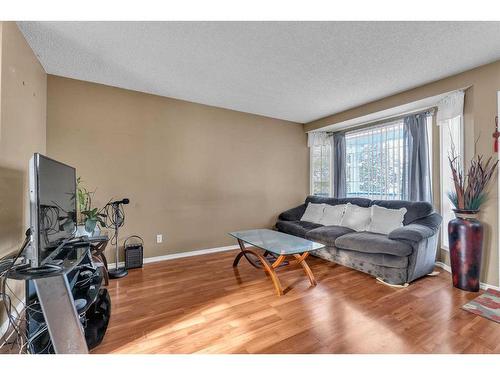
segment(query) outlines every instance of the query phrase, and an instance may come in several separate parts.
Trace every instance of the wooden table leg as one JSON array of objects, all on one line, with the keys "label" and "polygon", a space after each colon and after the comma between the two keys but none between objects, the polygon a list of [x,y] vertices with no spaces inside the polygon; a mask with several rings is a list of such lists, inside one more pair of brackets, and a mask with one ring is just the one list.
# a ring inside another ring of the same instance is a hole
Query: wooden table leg
[{"label": "wooden table leg", "polygon": [[317,283],[311,270],[305,260],[309,254],[310,253],[306,252],[301,255],[297,254],[294,254],[294,256],[297,260],[297,261],[302,267],[304,271],[308,277],[310,282],[312,286],[316,286],[318,284]]},{"label": "wooden table leg", "polygon": [[[252,250],[247,249],[243,241],[238,238],[238,242],[240,247],[240,251],[235,258],[233,262],[233,267],[237,267],[241,258],[245,257],[251,265],[257,268],[264,268],[271,278],[278,295],[279,296],[283,295],[283,290],[280,282],[276,274],[275,269],[281,265],[286,260],[286,255],[278,255],[276,259],[271,265],[269,262],[264,256]],[[302,254],[293,254],[298,264],[300,264],[308,278],[312,286],[316,286],[317,283],[311,270],[305,260],[309,254],[307,251]],[[256,262],[254,258],[258,258]]]},{"label": "wooden table leg", "polygon": [[[236,267],[243,255],[248,260],[250,264],[257,268],[263,268],[270,276],[274,286],[278,295],[279,296],[283,295],[283,290],[280,282],[276,274],[272,265],[260,254],[252,250],[246,249],[242,240],[238,240],[241,249],[240,253],[236,257],[233,263],[233,267]],[[250,255],[252,255],[258,259],[260,264],[253,261]],[[283,262],[280,256],[273,264],[274,266],[278,261]]]},{"label": "wooden table leg", "polygon": [[273,269],[275,269],[281,265],[285,259],[286,257],[283,255],[281,255],[276,258],[276,259],[271,265]]},{"label": "wooden table leg", "polygon": [[[233,262],[233,267],[237,266],[242,256],[243,257],[244,256],[253,267],[258,268],[264,268],[260,264],[247,255],[248,251],[245,246],[244,242],[238,238],[238,242],[240,247],[240,252],[235,258]],[[255,254],[254,252],[250,252],[250,254]]]}]

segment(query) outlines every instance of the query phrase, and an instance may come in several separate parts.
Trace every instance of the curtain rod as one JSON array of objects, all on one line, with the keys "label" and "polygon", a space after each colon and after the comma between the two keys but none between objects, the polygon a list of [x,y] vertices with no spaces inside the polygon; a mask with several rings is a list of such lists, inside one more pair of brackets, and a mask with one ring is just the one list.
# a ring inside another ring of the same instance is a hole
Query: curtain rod
[{"label": "curtain rod", "polygon": [[357,130],[360,130],[364,128],[373,127],[382,124],[399,120],[411,115],[414,115],[428,113],[434,115],[435,111],[437,110],[437,106],[433,106],[427,108],[416,111],[400,114],[396,116],[390,117],[385,118],[371,122],[369,122],[350,127],[337,131],[331,131],[326,133],[330,135],[344,133]]}]

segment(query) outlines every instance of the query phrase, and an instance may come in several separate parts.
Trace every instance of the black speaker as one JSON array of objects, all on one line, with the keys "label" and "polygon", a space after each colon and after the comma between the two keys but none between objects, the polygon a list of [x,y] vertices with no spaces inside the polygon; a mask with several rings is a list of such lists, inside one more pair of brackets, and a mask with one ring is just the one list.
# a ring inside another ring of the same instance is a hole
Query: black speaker
[{"label": "black speaker", "polygon": [[[141,268],[143,265],[143,245],[144,243],[142,238],[138,236],[134,235],[135,236],[130,236],[126,239],[124,243],[125,263],[125,269],[137,268]],[[128,241],[133,238],[140,239],[140,243],[128,244]]]}]

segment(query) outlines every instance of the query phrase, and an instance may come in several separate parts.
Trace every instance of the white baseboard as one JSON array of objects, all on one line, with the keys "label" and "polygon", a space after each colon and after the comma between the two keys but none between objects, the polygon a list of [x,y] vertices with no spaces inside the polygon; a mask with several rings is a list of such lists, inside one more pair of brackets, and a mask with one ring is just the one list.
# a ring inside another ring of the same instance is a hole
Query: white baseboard
[{"label": "white baseboard", "polygon": [[[484,290],[489,289],[499,290],[500,292],[500,287],[484,283],[480,282],[480,288]],[[438,261],[434,263],[436,266],[441,268],[448,272],[449,273],[451,273],[451,267],[442,262]]]},{"label": "white baseboard", "polygon": [[437,262],[436,260],[435,265],[438,267],[443,269],[449,273],[451,273],[451,267],[442,262],[438,261]]},{"label": "white baseboard", "polygon": [[[159,256],[144,258],[144,264],[176,259],[182,258],[202,255],[233,250],[239,249],[239,245],[229,245],[231,246],[220,247],[183,252],[176,253]],[[109,269],[115,269],[115,262],[109,262],[108,260],[108,265]],[[117,267],[124,267],[124,262],[119,262]]]}]

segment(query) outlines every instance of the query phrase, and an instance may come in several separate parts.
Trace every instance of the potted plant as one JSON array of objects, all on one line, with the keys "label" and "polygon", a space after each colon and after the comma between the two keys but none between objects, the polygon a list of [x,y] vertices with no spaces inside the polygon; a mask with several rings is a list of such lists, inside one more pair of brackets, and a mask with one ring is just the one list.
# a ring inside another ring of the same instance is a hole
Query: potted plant
[{"label": "potted plant", "polygon": [[497,167],[498,161],[493,162],[491,157],[486,160],[480,155],[474,156],[465,175],[462,171],[459,159],[452,148],[452,154],[448,157],[454,184],[454,191],[448,192],[448,196],[455,207],[454,211],[456,218],[448,222],[448,231],[453,285],[457,288],[475,292],[479,291],[479,280],[481,267],[483,234],[483,225],[477,218],[481,206],[487,198],[486,188],[490,181]]},{"label": "potted plant", "polygon": [[99,234],[97,225],[98,223],[101,227],[105,227],[105,221],[106,215],[104,212],[104,208],[99,209],[95,207],[92,207],[92,200],[96,191],[89,191],[82,183],[81,177],[77,177],[77,194],[79,217],[78,222],[79,226],[78,231],[78,235],[86,235],[90,236]]}]

